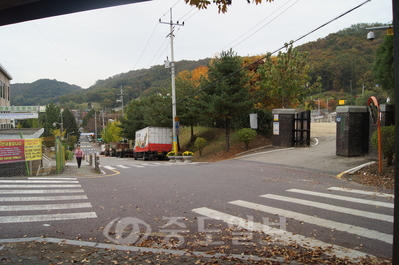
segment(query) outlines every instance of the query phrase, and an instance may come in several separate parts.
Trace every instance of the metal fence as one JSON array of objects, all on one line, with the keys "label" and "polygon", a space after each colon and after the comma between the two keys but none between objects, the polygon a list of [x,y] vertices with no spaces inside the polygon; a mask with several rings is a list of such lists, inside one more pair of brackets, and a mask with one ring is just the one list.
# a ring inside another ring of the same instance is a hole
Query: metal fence
[{"label": "metal fence", "polygon": [[4,164],[0,164],[0,177],[6,177],[27,176],[32,176],[36,175],[42,165],[42,160],[34,160],[36,161],[22,162],[8,163]]}]

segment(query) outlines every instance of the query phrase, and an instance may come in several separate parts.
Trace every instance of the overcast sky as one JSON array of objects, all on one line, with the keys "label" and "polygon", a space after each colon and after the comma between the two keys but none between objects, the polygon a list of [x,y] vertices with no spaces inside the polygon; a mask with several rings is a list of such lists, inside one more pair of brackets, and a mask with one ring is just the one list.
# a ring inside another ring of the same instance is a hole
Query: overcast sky
[{"label": "overcast sky", "polygon": [[[234,0],[227,14],[218,14],[216,6],[200,11],[186,4],[181,0],[154,0],[146,2],[84,12],[32,21],[0,27],[0,62],[13,77],[12,83],[30,83],[43,78],[54,79],[87,88],[100,79],[105,79],[116,74],[163,64],[167,56],[171,57],[169,35],[169,25],[159,23],[159,18],[164,22],[170,22],[170,8],[173,7],[173,22],[185,22],[183,26],[176,26],[174,44],[175,61],[186,60],[195,60],[213,57],[221,51],[231,48],[241,56],[262,54],[275,51],[291,40],[296,39],[366,1],[362,0],[276,0],[272,3],[248,4],[246,0]],[[316,40],[357,23],[392,23],[392,0],[373,0],[303,39],[297,45]]]}]

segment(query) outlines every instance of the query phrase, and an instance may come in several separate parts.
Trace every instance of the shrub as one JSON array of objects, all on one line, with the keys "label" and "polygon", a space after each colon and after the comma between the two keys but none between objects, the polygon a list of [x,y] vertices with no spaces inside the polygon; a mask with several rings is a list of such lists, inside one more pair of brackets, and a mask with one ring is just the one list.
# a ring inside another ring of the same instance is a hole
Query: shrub
[{"label": "shrub", "polygon": [[69,150],[66,150],[65,153],[65,160],[69,161],[72,160],[73,156],[73,152]]},{"label": "shrub", "polygon": [[[393,159],[395,152],[395,127],[396,126],[393,125],[389,126],[381,127],[381,134],[382,150],[383,155],[387,160],[387,164],[385,165],[389,166],[393,164]],[[371,140],[374,147],[378,149],[378,131],[377,131],[373,133]]]},{"label": "shrub", "polygon": [[198,150],[199,151],[199,155],[202,156],[202,152],[205,147],[207,143],[207,142],[204,138],[198,137],[195,142],[194,145]]},{"label": "shrub", "polygon": [[248,128],[242,128],[244,129],[240,129],[237,133],[238,140],[244,142],[247,150],[249,149],[249,142],[253,141],[256,137],[257,136],[257,132],[255,130]]},{"label": "shrub", "polygon": [[166,156],[174,156],[175,154],[175,152],[173,151],[169,151],[171,152],[168,152]]}]

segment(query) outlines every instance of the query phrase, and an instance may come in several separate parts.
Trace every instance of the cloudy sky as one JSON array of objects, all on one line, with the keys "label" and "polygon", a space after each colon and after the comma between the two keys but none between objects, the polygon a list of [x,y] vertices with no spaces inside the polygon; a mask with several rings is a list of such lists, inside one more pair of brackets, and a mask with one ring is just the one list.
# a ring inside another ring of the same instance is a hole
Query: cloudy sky
[{"label": "cloudy sky", "polygon": [[[216,6],[200,11],[186,4],[181,0],[154,0],[146,2],[84,12],[32,21],[0,27],[1,40],[0,45],[0,62],[13,77],[12,83],[30,83],[43,78],[54,79],[87,88],[99,80],[121,73],[162,64],[168,55],[170,59],[169,25],[159,23],[159,19],[164,22],[170,22],[170,8],[172,8],[173,22],[184,22],[184,26],[176,26],[174,44],[175,61],[184,60],[196,60],[215,56],[221,51],[231,48],[241,56],[263,54],[277,50],[287,42],[297,39],[329,21],[365,2],[365,0],[278,0],[257,5],[247,4],[247,0],[234,0],[227,14],[218,14]],[[316,40],[357,23],[392,23],[392,0],[372,0],[341,18],[331,23],[300,41],[296,45]]]}]

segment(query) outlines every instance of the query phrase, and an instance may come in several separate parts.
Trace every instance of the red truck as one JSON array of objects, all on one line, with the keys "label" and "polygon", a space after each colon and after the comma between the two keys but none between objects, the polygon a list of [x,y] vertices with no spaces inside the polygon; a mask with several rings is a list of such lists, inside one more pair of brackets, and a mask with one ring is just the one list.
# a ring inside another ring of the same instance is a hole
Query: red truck
[{"label": "red truck", "polygon": [[135,140],[133,156],[136,161],[138,157],[139,158],[143,158],[145,160],[152,160],[154,159],[163,160],[166,158],[166,154],[172,150],[172,129],[163,127],[147,127],[135,132]]}]

